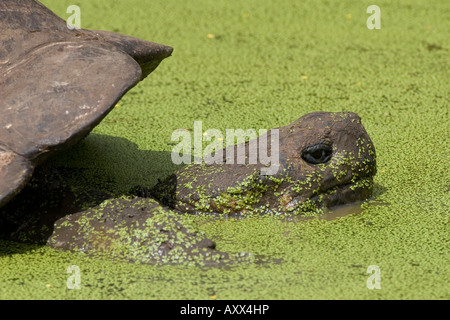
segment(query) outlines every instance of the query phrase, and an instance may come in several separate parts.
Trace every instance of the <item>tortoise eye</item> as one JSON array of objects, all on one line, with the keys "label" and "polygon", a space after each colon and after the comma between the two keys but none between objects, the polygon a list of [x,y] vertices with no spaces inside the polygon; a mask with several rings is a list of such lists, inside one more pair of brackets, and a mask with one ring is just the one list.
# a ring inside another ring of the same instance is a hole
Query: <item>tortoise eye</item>
[{"label": "tortoise eye", "polygon": [[330,159],[332,155],[332,150],[331,146],[321,143],[319,143],[305,148],[302,152],[302,158],[307,162],[312,164],[316,164],[325,163],[330,160]]}]

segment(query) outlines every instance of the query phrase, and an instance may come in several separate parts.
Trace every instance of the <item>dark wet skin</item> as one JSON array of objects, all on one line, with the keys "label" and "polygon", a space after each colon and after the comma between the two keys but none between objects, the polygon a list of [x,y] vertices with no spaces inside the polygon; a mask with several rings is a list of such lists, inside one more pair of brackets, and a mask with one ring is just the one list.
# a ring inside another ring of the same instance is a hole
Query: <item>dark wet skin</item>
[{"label": "dark wet skin", "polygon": [[[260,163],[254,164],[236,164],[237,146],[232,146],[235,150],[233,164],[226,163],[226,156],[220,164],[192,164],[178,171],[154,188],[151,194],[169,207],[182,212],[199,213],[197,212],[236,214],[254,213],[295,214],[365,200],[371,196],[373,187],[373,177],[376,172],[376,158],[373,143],[362,125],[359,116],[354,113],[337,113],[315,112],[304,116],[289,125],[279,128],[279,166],[275,174],[263,175],[264,170],[269,166]],[[250,156],[249,149],[250,141],[245,144],[247,160]]]}]

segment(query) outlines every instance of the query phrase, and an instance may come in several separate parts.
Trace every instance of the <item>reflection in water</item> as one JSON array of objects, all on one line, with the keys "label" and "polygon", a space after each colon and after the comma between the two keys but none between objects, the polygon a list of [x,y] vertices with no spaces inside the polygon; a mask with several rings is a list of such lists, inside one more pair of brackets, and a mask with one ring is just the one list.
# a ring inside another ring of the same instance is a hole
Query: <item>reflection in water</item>
[{"label": "reflection in water", "polygon": [[347,204],[334,207],[327,209],[326,209],[324,214],[317,217],[317,218],[322,219],[329,221],[342,217],[349,215],[354,214],[354,215],[359,214],[363,211],[362,204],[364,202],[357,202],[355,203]]},{"label": "reflection in water", "polygon": [[363,211],[362,204],[365,202],[357,202],[349,204],[341,205],[330,208],[323,209],[324,213],[317,216],[304,216],[298,215],[286,217],[288,221],[299,222],[315,219],[321,219],[329,221],[334,220],[341,217],[347,216],[353,214],[359,214]]},{"label": "reflection in water", "polygon": [[350,215],[355,215],[359,214],[364,210],[362,206],[365,202],[366,203],[371,206],[387,206],[391,205],[388,203],[377,201],[372,201],[368,202],[367,201],[356,202],[337,206],[326,209],[324,209],[324,213],[318,216],[294,216],[287,219],[290,221],[298,222],[315,219],[321,219],[325,220],[330,221],[343,217]]}]

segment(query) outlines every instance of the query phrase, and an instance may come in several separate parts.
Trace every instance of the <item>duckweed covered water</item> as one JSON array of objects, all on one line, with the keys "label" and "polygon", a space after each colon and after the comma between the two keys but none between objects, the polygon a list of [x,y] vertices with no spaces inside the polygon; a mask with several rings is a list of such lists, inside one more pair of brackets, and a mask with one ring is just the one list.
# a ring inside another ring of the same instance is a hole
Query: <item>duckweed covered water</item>
[{"label": "duckweed covered water", "polygon": [[[175,129],[193,129],[194,120],[202,120],[204,129],[248,128],[267,129],[287,124],[311,111],[352,111],[359,114],[376,147],[378,169],[373,203],[390,203],[386,205],[363,204],[363,212],[333,220],[313,219],[297,223],[271,217],[256,217],[244,219],[211,219],[198,217],[199,228],[217,242],[217,249],[231,253],[248,252],[260,258],[260,262],[234,265],[226,268],[147,265],[99,259],[39,246],[0,241],[0,298],[23,299],[137,299],[448,299],[448,215],[450,203],[448,84],[450,4],[446,1],[376,2],[381,10],[381,30],[367,30],[367,3],[363,1],[255,1],[196,0],[184,3],[176,0],[126,1],[78,0],[82,13],[82,27],[110,30],[173,46],[174,54],[146,79],[128,93],[106,119],[83,142],[53,160],[54,165],[82,169],[83,175],[70,182],[77,188],[102,188],[119,196],[138,184],[149,187],[176,169],[170,160],[171,134]],[[367,289],[368,269],[373,264],[381,269],[381,289]],[[70,264],[80,267],[81,290],[67,290]],[[45,4],[65,19],[70,1],[45,0]]]}]

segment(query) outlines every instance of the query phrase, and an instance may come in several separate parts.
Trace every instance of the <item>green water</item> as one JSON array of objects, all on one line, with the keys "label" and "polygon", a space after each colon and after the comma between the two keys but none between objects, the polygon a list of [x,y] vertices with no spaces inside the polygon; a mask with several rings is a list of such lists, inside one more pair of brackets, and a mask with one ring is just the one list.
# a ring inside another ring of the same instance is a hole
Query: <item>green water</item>
[{"label": "green water", "polygon": [[[0,298],[65,299],[394,299],[448,299],[449,217],[449,96],[450,5],[448,1],[418,0],[404,2],[378,1],[381,12],[381,30],[369,30],[366,25],[368,3],[364,1],[256,1],[196,0],[192,1],[160,0],[143,1],[79,0],[82,28],[116,31],[175,47],[174,55],[162,63],[154,73],[130,91],[88,138],[72,149],[54,159],[55,164],[84,169],[79,186],[100,185],[119,195],[135,185],[151,186],[176,169],[170,160],[172,132],[176,129],[193,129],[195,119],[203,121],[203,129],[249,128],[268,129],[285,125],[311,111],[352,111],[359,114],[376,147],[378,168],[373,204],[367,203],[361,213],[330,220],[318,219],[296,222],[267,217],[238,220],[199,221],[200,229],[217,242],[217,249],[233,253],[250,253],[266,262],[220,268],[142,265],[93,258],[43,247],[0,242]],[[379,266],[382,289],[367,289],[368,266]],[[69,18],[66,8],[74,2],[69,0],[45,0],[45,4],[62,17]],[[80,270],[81,289],[68,290],[69,265],[77,265]]]}]

